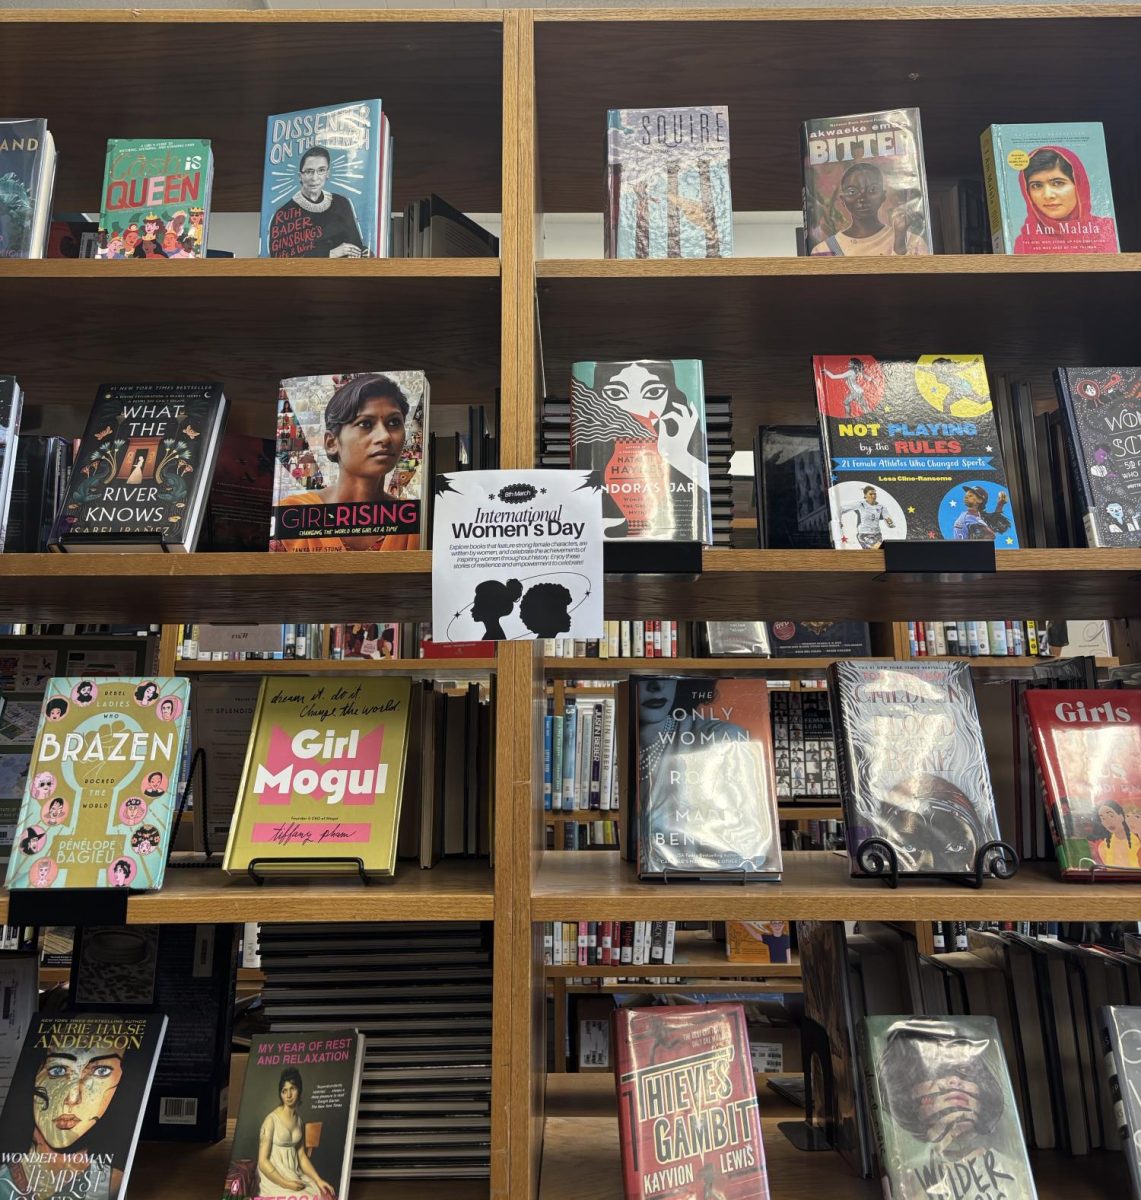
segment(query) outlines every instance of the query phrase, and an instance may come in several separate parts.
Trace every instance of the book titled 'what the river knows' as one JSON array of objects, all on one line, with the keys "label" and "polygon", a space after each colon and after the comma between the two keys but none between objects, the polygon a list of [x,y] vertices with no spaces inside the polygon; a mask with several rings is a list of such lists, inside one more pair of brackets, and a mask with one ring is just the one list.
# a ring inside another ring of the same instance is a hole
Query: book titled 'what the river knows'
[{"label": "book titled 'what the river knows'", "polygon": [[[379,679],[371,677],[313,678],[299,677],[265,677],[262,684],[224,863],[226,871],[243,872],[256,860],[262,870],[343,871],[358,858],[365,872],[391,876],[395,864],[396,840],[407,747],[411,685],[409,679]],[[316,859],[342,860],[323,863]]]},{"label": "book titled 'what the river knows'", "polygon": [[219,383],[131,383],[100,385],[49,541],[50,548],[70,552],[120,550],[193,552],[200,531],[228,402]]}]

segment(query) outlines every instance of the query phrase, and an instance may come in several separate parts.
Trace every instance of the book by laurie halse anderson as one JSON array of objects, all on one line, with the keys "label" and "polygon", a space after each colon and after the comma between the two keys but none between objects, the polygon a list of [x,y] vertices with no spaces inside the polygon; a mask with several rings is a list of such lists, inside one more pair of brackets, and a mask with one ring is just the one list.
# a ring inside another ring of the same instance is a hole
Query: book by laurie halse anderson
[{"label": "book by laurie halse anderson", "polygon": [[852,875],[865,874],[857,853],[866,838],[884,839],[895,850],[900,874],[966,874],[974,871],[978,850],[1000,837],[988,762],[968,665],[963,662],[890,662],[852,659],[834,661],[829,668],[829,692],[837,737],[843,807]]},{"label": "book by laurie halse anderson", "polygon": [[1016,549],[1020,542],[1011,508],[984,363],[979,355],[924,355],[916,359],[882,360],[866,355],[831,355],[813,357],[820,422],[830,478],[831,536],[835,549],[876,549],[886,540],[991,540],[997,549]]},{"label": "book by laurie halse anderson", "polygon": [[[360,859],[366,872],[381,875],[393,874],[409,729],[410,680],[368,677],[318,678],[278,676],[263,679],[223,865],[230,872],[245,871],[253,860],[275,860],[279,871],[346,871],[345,864],[318,864],[296,861],[317,858]],[[272,873],[276,863],[268,861],[263,869]]]},{"label": "book by laurie halse anderson", "polygon": [[201,526],[228,403],[219,383],[132,383],[100,385],[68,481],[66,492],[49,539],[49,548],[71,552],[128,549],[139,551],[194,551]]},{"label": "book by laurie halse anderson", "polygon": [[108,259],[149,258],[205,258],[213,172],[213,157],[210,140],[160,140],[108,139],[96,258]]},{"label": "book by laurie halse anderson", "polygon": [[5,884],[8,889],[127,887],[142,890],[161,889],[176,806],[176,791],[188,714],[189,680],[154,676],[130,678],[50,678],[47,683]]},{"label": "book by laurie halse anderson", "polygon": [[0,1193],[15,1200],[49,1197],[53,1200],[119,1200],[124,1197],[155,1068],[167,1025],[165,1014],[40,1015],[35,1017],[26,1037],[0,1119]]},{"label": "book by laurie halse anderson", "polygon": [[1086,538],[1090,546],[1141,547],[1141,367],[1097,368],[1061,368],[1055,371],[1055,384],[1064,418],[1073,474],[1082,492]]},{"label": "book by laurie halse anderson", "polygon": [[[301,1031],[252,1039],[230,1160],[221,1200],[263,1200],[275,1196],[301,1200],[343,1200],[347,1197],[367,1039],[355,1029]],[[267,1159],[268,1171],[262,1171],[260,1148],[268,1133],[271,1146]]]},{"label": "book by laurie halse anderson", "polygon": [[426,524],[427,501],[425,460],[428,432],[429,384],[423,371],[391,371],[385,372],[295,377],[280,382],[270,541],[271,552],[326,552],[419,549]]},{"label": "book by laurie halse anderson", "polygon": [[663,1008],[619,1008],[613,1018],[623,1182],[626,1200],[648,1200],[653,1197],[702,1196],[731,1200],[769,1200],[767,1175],[744,1010],[740,1004],[714,1003]]}]

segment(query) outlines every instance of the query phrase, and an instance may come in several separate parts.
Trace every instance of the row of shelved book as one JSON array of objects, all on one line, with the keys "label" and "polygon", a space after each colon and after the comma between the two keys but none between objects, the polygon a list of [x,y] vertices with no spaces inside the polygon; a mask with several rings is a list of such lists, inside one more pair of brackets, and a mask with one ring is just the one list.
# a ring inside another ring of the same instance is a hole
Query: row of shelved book
[{"label": "row of shelved book", "polygon": [[912,657],[1038,656],[1039,652],[1037,621],[1006,620],[1002,621],[967,621],[963,622],[907,621],[909,649]]},{"label": "row of shelved book", "polygon": [[667,965],[674,962],[677,921],[555,921],[543,923],[543,960],[545,965],[613,966],[658,964]]}]

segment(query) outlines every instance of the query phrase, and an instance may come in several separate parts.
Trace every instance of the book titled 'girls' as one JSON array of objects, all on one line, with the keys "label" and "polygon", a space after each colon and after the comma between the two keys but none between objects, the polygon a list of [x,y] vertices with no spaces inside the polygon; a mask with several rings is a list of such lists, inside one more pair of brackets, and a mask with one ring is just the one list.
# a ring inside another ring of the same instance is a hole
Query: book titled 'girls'
[{"label": "book titled 'girls'", "polygon": [[991,125],[981,137],[988,206],[994,252],[1020,254],[1075,253],[1117,253],[1119,248],[1103,127],[1099,122]]}]

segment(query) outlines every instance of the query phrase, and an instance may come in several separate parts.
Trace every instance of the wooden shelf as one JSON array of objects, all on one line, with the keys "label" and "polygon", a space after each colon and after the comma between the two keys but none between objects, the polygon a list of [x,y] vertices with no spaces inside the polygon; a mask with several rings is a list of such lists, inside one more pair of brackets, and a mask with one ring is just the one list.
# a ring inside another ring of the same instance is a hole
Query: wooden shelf
[{"label": "wooden shelf", "polygon": [[542,968],[548,978],[603,978],[617,976],[628,978],[647,978],[682,976],[698,978],[799,978],[802,972],[799,959],[787,964],[766,964],[729,961],[726,957],[723,944],[714,941],[707,935],[695,931],[677,930],[675,942],[675,961],[670,964],[654,963],[635,966],[629,964],[622,966],[547,965]]},{"label": "wooden shelf", "polygon": [[71,287],[90,288],[106,282],[130,280],[143,289],[158,280],[176,279],[183,283],[203,279],[246,280],[250,279],[293,280],[337,279],[405,280],[470,278],[499,279],[502,270],[499,258],[399,258],[327,259],[305,258],[216,258],[173,260],[142,260],[0,259],[0,283],[20,279],[24,285],[49,280],[68,280]]},{"label": "wooden shelf", "polygon": [[381,673],[422,677],[464,677],[494,673],[495,658],[483,659],[458,658],[454,659],[414,658],[330,660],[301,658],[285,660],[206,661],[176,660],[175,673],[181,675],[243,675],[300,674],[308,675],[327,674],[356,674]]},{"label": "wooden shelf", "polygon": [[[282,879],[259,886],[246,876],[227,877],[221,870],[210,868],[169,868],[162,891],[131,895],[128,904],[129,924],[274,922],[440,920],[490,920],[493,916],[493,874],[486,860],[446,859],[430,870],[422,870],[414,863],[398,863],[395,880],[364,885],[353,879]],[[0,892],[0,911],[7,917],[8,895]]]},{"label": "wooden shelf", "polygon": [[842,804],[838,799],[830,803],[823,800],[817,803],[806,802],[794,805],[782,803],[778,805],[778,813],[780,821],[837,820],[843,820]]},{"label": "wooden shelf", "polygon": [[546,851],[532,889],[531,921],[641,919],[687,920],[762,919],[886,920],[909,921],[950,920],[1136,920],[1141,907],[1141,884],[1087,886],[1060,882],[1055,863],[1025,863],[1012,881],[987,881],[980,890],[929,881],[910,882],[893,891],[883,881],[850,879],[847,855],[820,851],[784,852],[784,881],[778,884],[726,884],[638,882],[633,867],[616,854]]},{"label": "wooden shelf", "polygon": [[544,671],[548,677],[607,676],[607,672],[619,676],[644,674],[655,675],[669,674],[686,675],[729,673],[739,675],[802,671],[822,671],[835,659],[826,657],[791,658],[743,656],[721,657],[707,657],[647,658],[547,657],[543,659]]},{"label": "wooden shelf", "polygon": [[[614,1085],[610,1074],[548,1075],[540,1200],[620,1200],[623,1194]],[[803,1200],[825,1196],[830,1200],[874,1200],[883,1193],[878,1182],[857,1179],[837,1153],[797,1151],[778,1129],[779,1120],[796,1119],[800,1114],[762,1087],[759,1091],[763,1138],[771,1200]],[[1031,1155],[1040,1200],[1097,1200],[1129,1194],[1128,1170],[1123,1153],[1094,1152],[1087,1157],[1069,1158],[1051,1152]]]}]

